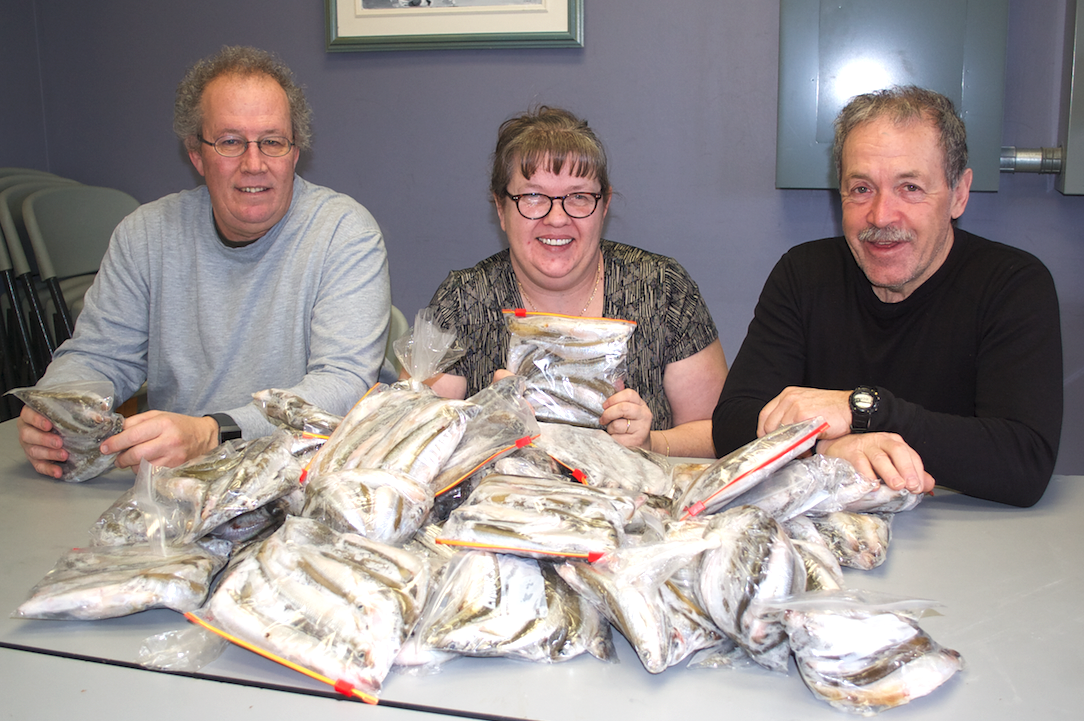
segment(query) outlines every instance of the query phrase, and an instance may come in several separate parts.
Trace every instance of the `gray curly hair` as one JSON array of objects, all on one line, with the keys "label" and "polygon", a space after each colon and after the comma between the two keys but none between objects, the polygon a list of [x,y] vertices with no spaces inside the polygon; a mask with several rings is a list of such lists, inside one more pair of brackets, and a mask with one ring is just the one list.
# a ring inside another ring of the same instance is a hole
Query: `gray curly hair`
[{"label": "gray curly hair", "polygon": [[190,68],[177,88],[174,112],[173,130],[190,151],[198,146],[198,138],[202,129],[202,98],[207,85],[213,80],[224,75],[235,75],[243,77],[265,75],[276,81],[285,91],[289,107],[293,135],[292,142],[300,149],[307,150],[311,142],[311,122],[312,112],[299,85],[295,83],[291,70],[273,54],[256,48],[243,46],[224,46],[218,53],[198,61]]},{"label": "gray curly hair", "polygon": [[943,167],[946,181],[954,190],[967,166],[968,156],[965,125],[957,114],[951,99],[939,93],[912,85],[897,86],[858,96],[849,101],[834,122],[835,134],[833,157],[838,176],[842,182],[841,156],[844,143],[851,131],[862,124],[885,116],[896,125],[904,125],[917,120],[931,121],[939,133],[939,144],[943,153]]}]

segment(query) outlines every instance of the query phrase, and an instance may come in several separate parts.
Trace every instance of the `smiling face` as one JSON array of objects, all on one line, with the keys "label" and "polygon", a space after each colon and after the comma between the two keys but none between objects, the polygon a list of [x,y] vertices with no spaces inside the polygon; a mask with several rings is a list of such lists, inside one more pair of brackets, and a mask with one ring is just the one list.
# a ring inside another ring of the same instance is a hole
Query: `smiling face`
[{"label": "smiling face", "polygon": [[934,125],[928,122],[914,122],[900,126],[885,118],[876,118],[851,130],[844,144],[841,157],[841,191],[844,233],[852,253],[880,299],[886,302],[900,302],[936,272],[948,256],[953,240],[952,220],[963,214],[968,199],[972,175],[971,169],[965,170],[955,188],[950,188],[944,174],[943,154]]},{"label": "smiling face", "polygon": [[[565,292],[586,284],[590,285],[595,279],[603,223],[608,209],[609,197],[603,197],[592,215],[579,219],[568,217],[559,201],[554,201],[548,216],[534,220],[524,218],[519,212],[514,201],[506,196],[494,198],[502,229],[508,237],[512,263],[520,282],[552,292]],[[506,190],[511,194],[540,193],[552,196],[561,196],[577,192],[601,192],[598,179],[573,176],[566,162],[559,175],[545,169],[549,164],[544,162],[529,180],[517,168]]]},{"label": "smiling face", "polygon": [[[229,240],[237,242],[253,241],[261,237],[286,214],[292,199],[294,171],[300,152],[295,146],[286,156],[275,158],[266,156],[251,143],[240,157],[222,157],[210,146],[200,142],[198,147],[189,149],[189,156],[197,170],[205,179],[210,195],[215,219],[221,233]],[[202,138],[212,142],[226,134],[238,135],[250,141],[274,135],[292,138],[288,101],[282,87],[271,77],[224,75],[208,83],[202,97]]]}]

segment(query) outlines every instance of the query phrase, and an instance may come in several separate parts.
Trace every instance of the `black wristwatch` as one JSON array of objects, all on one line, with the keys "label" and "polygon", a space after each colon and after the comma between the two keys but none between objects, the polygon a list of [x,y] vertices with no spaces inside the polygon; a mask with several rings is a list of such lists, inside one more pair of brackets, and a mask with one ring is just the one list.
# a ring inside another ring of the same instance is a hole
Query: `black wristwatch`
[{"label": "black wristwatch", "polygon": [[242,432],[232,417],[224,413],[215,413],[204,416],[213,418],[218,425],[218,442],[220,444],[228,440],[240,439],[242,436]]},{"label": "black wristwatch", "polygon": [[859,386],[850,394],[849,401],[852,418],[850,427],[851,433],[863,433],[869,430],[872,415],[877,411],[880,399],[878,391],[874,388],[869,386]]}]

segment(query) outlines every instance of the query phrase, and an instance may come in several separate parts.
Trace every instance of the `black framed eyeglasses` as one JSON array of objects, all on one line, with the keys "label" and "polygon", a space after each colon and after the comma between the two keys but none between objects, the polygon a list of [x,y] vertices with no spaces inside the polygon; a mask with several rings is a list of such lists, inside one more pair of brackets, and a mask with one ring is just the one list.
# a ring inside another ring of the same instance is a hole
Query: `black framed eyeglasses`
[{"label": "black framed eyeglasses", "polygon": [[291,140],[283,136],[268,136],[255,140],[248,140],[241,136],[229,135],[224,135],[212,142],[205,139],[201,136],[197,136],[202,143],[212,146],[219,155],[226,157],[239,157],[245,153],[249,144],[255,144],[262,154],[271,157],[282,157],[289,153],[294,144]]},{"label": "black framed eyeglasses", "polygon": [[560,201],[565,214],[572,218],[580,219],[588,217],[596,210],[599,200],[603,197],[602,193],[579,192],[567,194],[563,196],[550,196],[539,193],[528,193],[517,195],[513,195],[506,190],[505,195],[514,201],[520,214],[527,219],[540,219],[545,217],[551,212],[554,201]]}]

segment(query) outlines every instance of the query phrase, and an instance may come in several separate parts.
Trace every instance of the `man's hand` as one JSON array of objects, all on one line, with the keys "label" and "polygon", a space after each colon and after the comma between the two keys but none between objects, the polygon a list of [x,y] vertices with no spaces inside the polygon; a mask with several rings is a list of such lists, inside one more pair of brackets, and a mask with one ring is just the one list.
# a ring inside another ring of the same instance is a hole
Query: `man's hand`
[{"label": "man's hand", "polygon": [[52,423],[44,416],[33,410],[28,406],[24,406],[17,421],[19,442],[36,472],[54,478],[60,478],[62,470],[58,464],[68,460],[68,453],[63,447],[61,438],[53,429]]},{"label": "man's hand", "polygon": [[851,391],[835,391],[798,387],[787,387],[775,398],[767,403],[759,414],[757,434],[759,438],[775,430],[781,426],[808,420],[821,415],[829,424],[829,428],[820,434],[821,439],[832,439],[841,437],[850,433],[851,415],[849,399]]},{"label": "man's hand", "polygon": [[841,458],[850,462],[860,474],[869,478],[880,479],[893,490],[905,489],[916,494],[927,493],[933,489],[935,481],[924,469],[920,456],[897,433],[877,433],[849,434],[837,439],[818,441],[817,451],[826,456]]},{"label": "man's hand", "polygon": [[151,411],[129,417],[125,421],[123,431],[103,441],[101,448],[103,454],[119,453],[115,461],[118,468],[137,467],[143,458],[156,466],[175,467],[190,459],[209,452],[218,445],[218,424],[213,418],[189,416],[159,411]]}]

